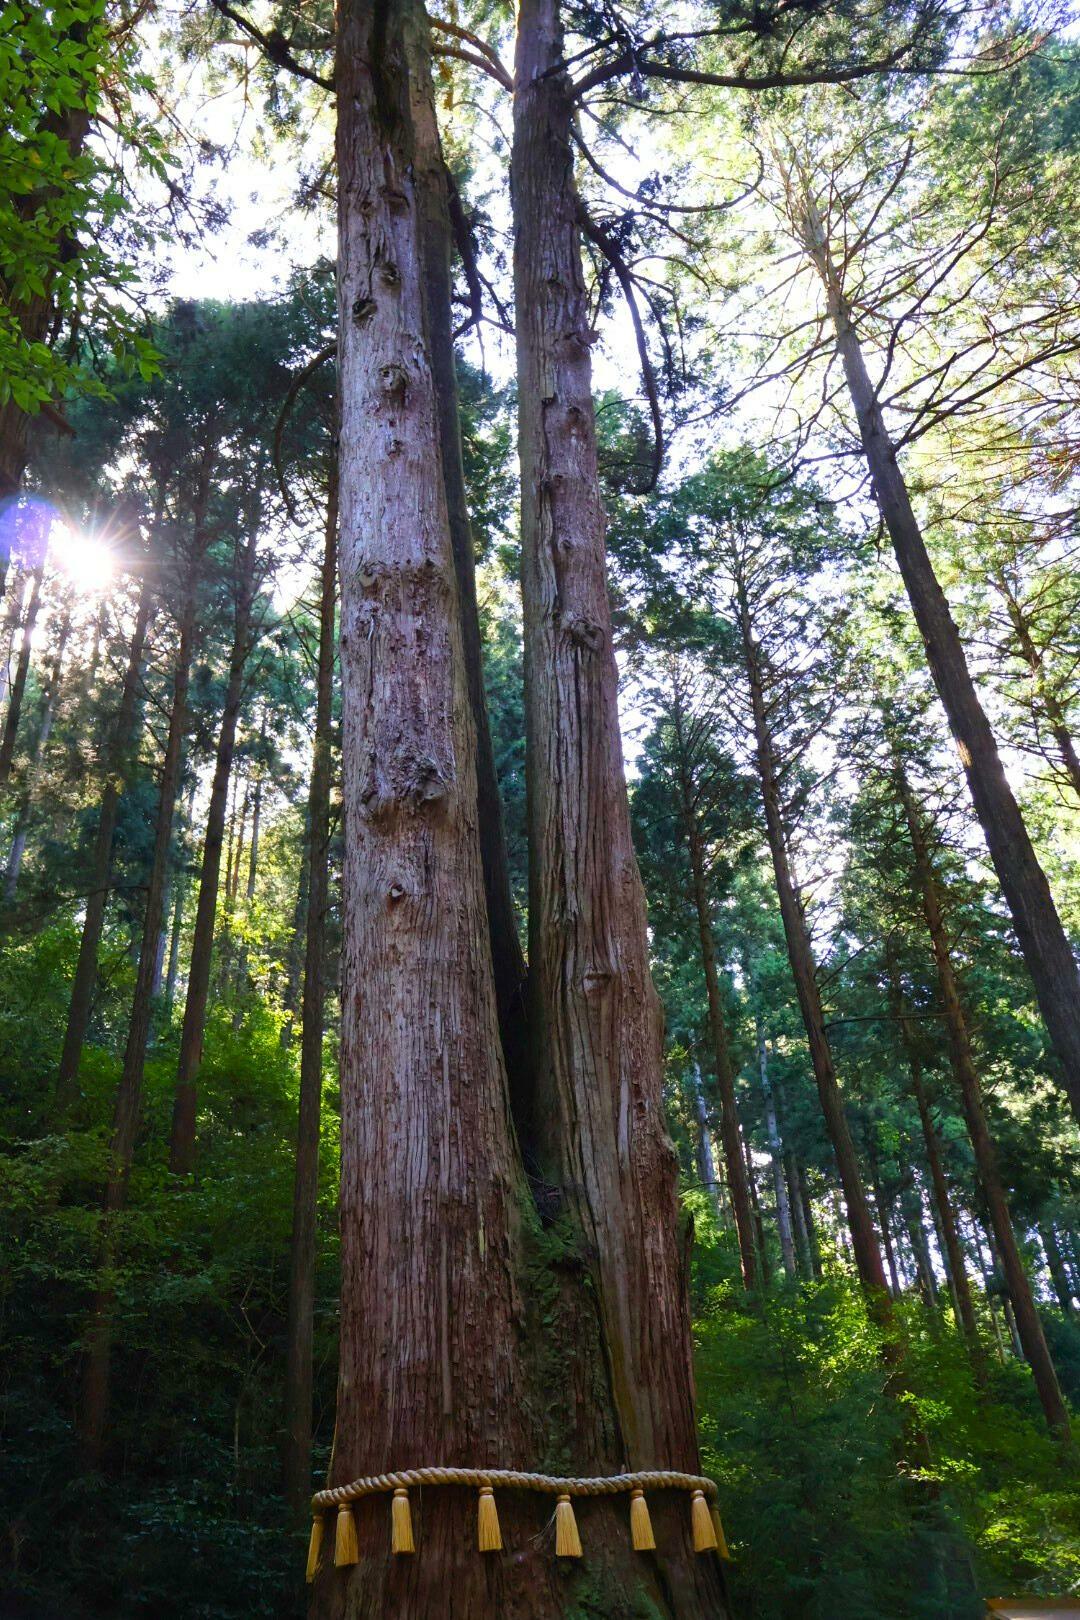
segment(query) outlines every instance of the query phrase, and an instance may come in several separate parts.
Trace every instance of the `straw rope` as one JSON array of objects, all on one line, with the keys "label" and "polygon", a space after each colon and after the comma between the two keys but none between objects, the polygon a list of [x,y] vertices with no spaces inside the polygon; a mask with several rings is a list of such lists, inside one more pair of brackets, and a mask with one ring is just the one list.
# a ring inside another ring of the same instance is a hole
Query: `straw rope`
[{"label": "straw rope", "polygon": [[680,1489],[703,1492],[707,1500],[715,1502],[719,1494],[717,1485],[709,1478],[675,1471],[653,1470],[599,1477],[563,1477],[501,1469],[477,1469],[446,1467],[424,1467],[356,1479],[345,1485],[319,1491],[312,1497],[312,1510],[317,1513],[355,1501],[367,1496],[414,1486],[433,1485],[455,1485],[532,1490],[553,1495],[586,1496],[613,1495],[635,1490]]}]

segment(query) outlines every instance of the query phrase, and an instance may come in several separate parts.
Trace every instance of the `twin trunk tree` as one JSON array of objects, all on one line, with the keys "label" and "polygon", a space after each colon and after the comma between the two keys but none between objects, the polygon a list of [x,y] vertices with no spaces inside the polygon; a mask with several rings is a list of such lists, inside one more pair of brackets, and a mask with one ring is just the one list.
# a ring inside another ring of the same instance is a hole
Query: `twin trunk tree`
[{"label": "twin trunk tree", "polygon": [[[648,972],[643,894],[632,851],[621,757],[571,142],[572,111],[555,0],[521,6],[513,165],[518,310],[531,878],[530,1080],[536,1097],[511,1099],[503,1050],[480,816],[476,692],[467,669],[468,580],[457,565],[435,351],[448,291],[424,237],[437,149],[426,16],[418,0],[373,5],[351,0],[339,9],[337,45],[339,224],[341,647],[345,840],[342,1018],[342,1308],[337,1430],[331,1482],[428,1463],[600,1473],[641,1467],[698,1468],[684,1265],[678,1240],[674,1158],[662,1122],[660,1016]],[[582,1576],[533,1540],[549,1510],[508,1492],[499,1509],[512,1558],[484,1559],[475,1551],[473,1502],[446,1488],[425,1493],[416,1557],[386,1559],[384,1516],[361,1510],[359,1568],[324,1568],[315,1585],[314,1614],[452,1619],[486,1612],[555,1617],[574,1608]],[[582,1512],[591,1601],[612,1617],[649,1611],[689,1619],[723,1613],[718,1565],[691,1553],[684,1501],[654,1507],[660,1556],[633,1554],[622,1517],[601,1501]],[[535,1155],[560,1209],[554,1232],[541,1233],[521,1161],[520,1121],[536,1125]]]}]

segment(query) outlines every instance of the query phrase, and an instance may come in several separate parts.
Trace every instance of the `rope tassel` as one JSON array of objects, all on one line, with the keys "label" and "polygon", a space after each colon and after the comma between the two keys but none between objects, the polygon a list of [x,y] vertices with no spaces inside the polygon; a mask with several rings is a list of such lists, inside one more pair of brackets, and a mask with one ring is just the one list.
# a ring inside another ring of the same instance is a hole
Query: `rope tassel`
[{"label": "rope tassel", "polygon": [[694,1489],[691,1498],[691,1522],[694,1551],[699,1553],[718,1549],[718,1542],[711,1514],[702,1489]]},{"label": "rope tassel", "polygon": [[359,1555],[356,1524],[352,1507],[347,1503],[339,1505],[336,1525],[334,1563],[338,1568],[359,1563]]},{"label": "rope tassel", "polygon": [[570,1496],[566,1493],[558,1495],[555,1515],[556,1535],[556,1557],[582,1558],[582,1546]]},{"label": "rope tassel", "polygon": [[407,1489],[399,1487],[394,1490],[392,1505],[392,1526],[391,1549],[394,1554],[411,1554],[415,1552],[409,1496]]},{"label": "rope tassel", "polygon": [[497,1509],[492,1488],[488,1486],[482,1486],[479,1493],[477,1526],[478,1532],[478,1546],[481,1553],[501,1551],[503,1546]]},{"label": "rope tassel", "polygon": [[631,1492],[630,1521],[632,1544],[634,1550],[641,1551],[655,1550],[656,1545],[648,1506],[642,1490],[638,1488]]},{"label": "rope tassel", "polygon": [[317,1513],[313,1516],[306,1569],[306,1581],[310,1584],[314,1579],[319,1566],[324,1536],[325,1523],[323,1514]]}]

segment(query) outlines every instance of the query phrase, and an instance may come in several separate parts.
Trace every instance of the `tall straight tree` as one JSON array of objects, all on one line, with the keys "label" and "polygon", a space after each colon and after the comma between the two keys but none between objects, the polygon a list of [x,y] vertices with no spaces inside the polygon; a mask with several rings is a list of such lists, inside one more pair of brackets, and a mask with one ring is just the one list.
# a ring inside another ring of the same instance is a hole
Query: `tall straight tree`
[{"label": "tall straight tree", "polygon": [[1030,1365],[1048,1427],[1060,1440],[1069,1441],[1070,1421],[1018,1244],[998,1165],[997,1152],[987,1124],[983,1096],[952,958],[928,841],[919,808],[901,762],[896,764],[895,783],[911,845],[914,884],[920,897],[937,973],[952,1063],[995,1242],[1001,1260],[1023,1350]]},{"label": "tall straight tree", "polygon": [[[836,257],[828,223],[804,168],[796,162],[784,171],[789,213],[802,246],[820,280],[877,505],[890,537],[937,691],[948,718],[975,810],[1025,958],[1074,1112],[1080,1120],[1080,969],[1002,762],[996,740],[973,680],[961,636],[936,573],[885,416],[878,387],[872,381],[860,338],[859,319]],[[843,266],[852,276],[857,263]]]},{"label": "tall straight tree", "polygon": [[[697,1467],[697,1453],[687,1297],[678,1244],[674,1159],[663,1120],[661,1018],[649,971],[645,903],[632,844],[623,767],[591,379],[591,333],[581,257],[580,210],[573,169],[574,99],[564,64],[559,0],[522,0],[518,18],[511,173],[518,371],[530,880],[530,1003],[543,1163],[562,1186],[587,1254],[592,1254],[607,1361],[607,1383],[580,1413],[574,1451],[590,1468]],[[722,1599],[712,1562],[687,1558],[685,1542],[664,1562],[670,1609],[681,1616],[720,1612]]]},{"label": "tall straight tree", "polygon": [[[513,1467],[536,1452],[525,1392],[519,1296],[522,1176],[511,1131],[491,961],[476,807],[475,732],[469,700],[425,310],[420,214],[413,160],[416,125],[432,103],[426,16],[418,0],[389,5],[350,0],[339,8],[336,67],[339,204],[340,547],[345,847],[342,985],[342,1296],[337,1421],[332,1481],[431,1463]],[[363,1536],[359,1570],[324,1569],[314,1590],[314,1614],[442,1619],[492,1607],[488,1568],[469,1546],[448,1490],[424,1499],[424,1557],[386,1560],[382,1523]],[[549,1585],[526,1558],[492,1572],[506,1612],[533,1614],[555,1607]]]}]

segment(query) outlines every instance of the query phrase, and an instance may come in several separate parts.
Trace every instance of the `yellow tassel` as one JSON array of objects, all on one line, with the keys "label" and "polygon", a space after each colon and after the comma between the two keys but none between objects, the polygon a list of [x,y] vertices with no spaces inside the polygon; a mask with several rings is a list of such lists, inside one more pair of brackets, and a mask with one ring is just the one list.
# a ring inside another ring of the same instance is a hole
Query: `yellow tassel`
[{"label": "yellow tassel", "polygon": [[732,1562],[732,1556],[728,1547],[717,1507],[711,1503],[710,1513],[716,1538],[718,1556],[725,1561]]},{"label": "yellow tassel", "polygon": [[491,1486],[482,1486],[480,1490],[478,1506],[478,1546],[481,1553],[502,1550],[502,1541],[497,1509]]},{"label": "yellow tassel", "polygon": [[582,1547],[571,1500],[568,1494],[558,1495],[555,1518],[556,1526],[556,1556],[580,1558],[582,1554]]},{"label": "yellow tassel", "polygon": [[392,1505],[392,1532],[391,1551],[396,1554],[411,1554],[415,1552],[409,1498],[407,1489],[399,1487],[394,1490]]},{"label": "yellow tassel", "polygon": [[694,1551],[700,1553],[717,1549],[718,1543],[711,1515],[702,1490],[697,1489],[692,1492],[691,1507],[691,1516]]},{"label": "yellow tassel", "polygon": [[314,1579],[319,1565],[324,1535],[324,1518],[321,1513],[317,1513],[313,1516],[306,1568],[306,1581],[310,1584]]},{"label": "yellow tassel", "polygon": [[338,1567],[353,1565],[359,1563],[359,1557],[356,1524],[352,1507],[348,1504],[341,1504],[338,1509],[335,1539],[334,1563]]},{"label": "yellow tassel", "polygon": [[630,1513],[630,1524],[633,1549],[638,1551],[655,1550],[656,1545],[648,1507],[642,1489],[634,1489],[631,1494]]}]

